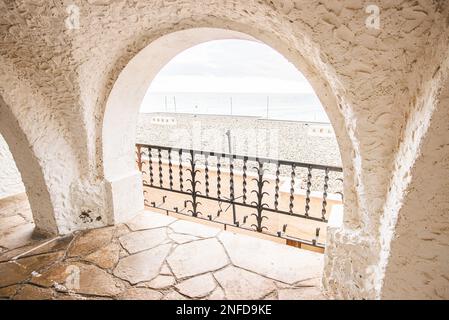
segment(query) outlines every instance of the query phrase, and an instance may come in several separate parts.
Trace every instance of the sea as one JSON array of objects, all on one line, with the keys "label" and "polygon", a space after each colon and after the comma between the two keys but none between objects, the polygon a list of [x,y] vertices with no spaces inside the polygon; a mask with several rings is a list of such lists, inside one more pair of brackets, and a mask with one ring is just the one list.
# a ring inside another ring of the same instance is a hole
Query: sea
[{"label": "sea", "polygon": [[149,92],[142,103],[141,112],[146,113],[158,112],[225,115],[250,116],[275,120],[305,121],[310,122],[323,122],[330,123],[318,97],[314,94],[304,93],[238,93],[182,92]]}]

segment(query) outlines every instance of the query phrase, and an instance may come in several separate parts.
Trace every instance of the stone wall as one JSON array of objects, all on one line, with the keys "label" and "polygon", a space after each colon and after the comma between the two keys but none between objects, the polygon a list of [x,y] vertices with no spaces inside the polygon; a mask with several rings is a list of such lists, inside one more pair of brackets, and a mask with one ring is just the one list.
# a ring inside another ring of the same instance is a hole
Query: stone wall
[{"label": "stone wall", "polygon": [[20,174],[16,166],[8,146],[4,139],[0,134],[0,199],[6,198],[15,195],[25,192],[25,188],[22,182]]}]

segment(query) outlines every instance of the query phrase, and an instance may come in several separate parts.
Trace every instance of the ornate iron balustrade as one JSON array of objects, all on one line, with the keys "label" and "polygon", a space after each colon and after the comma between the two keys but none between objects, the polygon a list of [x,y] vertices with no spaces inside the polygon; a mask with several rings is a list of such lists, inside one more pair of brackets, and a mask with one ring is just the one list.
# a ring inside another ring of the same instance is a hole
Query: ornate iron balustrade
[{"label": "ornate iron balustrade", "polygon": [[[230,226],[241,228],[317,247],[324,248],[324,242],[319,240],[321,230],[325,228],[328,221],[328,202],[337,203],[343,201],[342,186],[342,168],[336,167],[265,158],[150,145],[136,144],[137,164],[143,176],[143,187],[163,191],[161,203],[145,199],[146,205],[163,210],[223,224],[225,227]],[[298,225],[307,222],[308,226],[314,228],[314,235],[311,239],[287,234],[288,223],[282,223],[281,226],[269,225],[269,214],[273,220],[277,217],[297,218]],[[184,196],[183,205],[167,207],[167,192]],[[215,213],[209,202],[214,202],[218,207]],[[226,214],[232,207],[232,217]],[[244,212],[240,215],[237,211],[237,207]],[[333,199],[329,200],[331,188]],[[149,195],[146,189],[144,194]]]}]

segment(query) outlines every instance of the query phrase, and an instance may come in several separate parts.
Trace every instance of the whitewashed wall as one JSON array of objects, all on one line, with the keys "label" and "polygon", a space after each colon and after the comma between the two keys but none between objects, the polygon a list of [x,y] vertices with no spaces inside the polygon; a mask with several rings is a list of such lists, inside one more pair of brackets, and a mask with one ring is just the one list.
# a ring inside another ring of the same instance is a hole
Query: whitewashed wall
[{"label": "whitewashed wall", "polygon": [[[447,241],[433,235],[447,233],[449,189],[444,184],[448,176],[446,141],[439,140],[448,130],[432,117],[436,106],[442,100],[438,93],[449,74],[449,7],[444,0],[401,1],[397,0],[377,0],[381,23],[379,30],[369,23],[368,1],[352,0],[206,0],[200,1],[93,0],[78,1],[80,28],[66,24],[68,1],[0,1],[0,130],[12,145],[28,191],[36,227],[53,234],[63,234],[119,222],[137,213],[143,205],[141,183],[134,161],[135,128],[140,104],[151,81],[165,64],[179,52],[201,42],[226,38],[256,39],[269,45],[289,59],[310,81],[327,112],[338,139],[344,168],[345,202],[343,227],[328,234],[323,283],[327,292],[337,298],[364,299],[402,297],[404,292],[428,292],[427,298],[449,298],[449,292],[435,290],[448,287]],[[418,266],[404,272],[412,258]],[[426,136],[436,125],[444,130]],[[429,282],[428,274],[442,276]],[[422,230],[432,230],[432,235],[424,234]],[[427,223],[439,220],[438,226]]]},{"label": "whitewashed wall", "polygon": [[25,192],[25,188],[22,182],[21,177],[11,153],[7,144],[3,137],[0,134],[0,199],[1,199],[18,194]]}]

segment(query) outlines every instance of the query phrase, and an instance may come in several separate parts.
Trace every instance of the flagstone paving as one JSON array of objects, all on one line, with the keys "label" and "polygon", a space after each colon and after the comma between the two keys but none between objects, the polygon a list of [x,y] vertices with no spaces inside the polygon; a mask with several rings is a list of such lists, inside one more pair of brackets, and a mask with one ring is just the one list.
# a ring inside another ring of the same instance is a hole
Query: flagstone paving
[{"label": "flagstone paving", "polygon": [[[77,232],[72,235],[50,239],[34,239],[30,232],[33,227],[29,213],[19,214],[22,208],[12,215],[0,210],[0,220],[6,224],[0,227],[0,242],[8,245],[2,246],[0,252],[0,299],[35,300],[82,299],[139,299],[148,300],[209,299],[217,300],[232,299],[325,299],[320,290],[320,274],[324,257],[320,254],[306,251],[265,240],[236,234],[200,224],[146,211],[125,224],[89,231]],[[19,240],[14,240],[14,230]]]},{"label": "flagstone paving", "polygon": [[224,246],[229,255],[231,260],[234,265],[244,269],[253,271],[259,274],[285,283],[292,284],[305,279],[312,278],[318,278],[321,270],[315,267],[321,264],[323,256],[320,254],[287,246],[282,246],[282,250],[279,250],[280,244],[269,241],[262,241],[256,238],[232,233],[223,232],[218,237]]},{"label": "flagstone paving", "polygon": [[175,276],[180,279],[193,276],[204,273],[217,270],[222,268],[229,264],[229,260],[222,246],[217,239],[205,239],[181,245],[178,246],[168,258],[167,261]]},{"label": "flagstone paving", "polygon": [[201,298],[205,297],[211,293],[217,286],[217,284],[213,276],[209,273],[191,278],[180,283],[180,284],[176,285],[176,289],[182,294],[191,298]]}]

